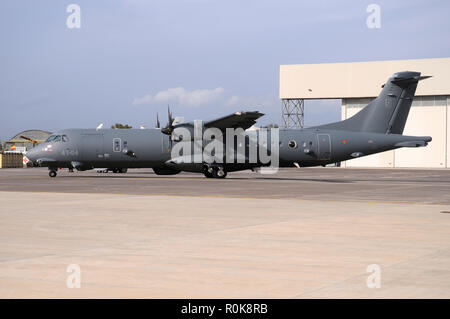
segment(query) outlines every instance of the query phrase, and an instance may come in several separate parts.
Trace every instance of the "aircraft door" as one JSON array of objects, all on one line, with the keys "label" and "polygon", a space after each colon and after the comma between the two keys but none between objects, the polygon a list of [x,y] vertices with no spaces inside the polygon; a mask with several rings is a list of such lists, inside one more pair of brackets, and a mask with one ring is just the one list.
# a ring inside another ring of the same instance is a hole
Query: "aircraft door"
[{"label": "aircraft door", "polygon": [[99,134],[83,134],[82,137],[82,148],[81,146],[82,160],[85,161],[95,161],[103,158],[104,154],[103,147],[103,135]]},{"label": "aircraft door", "polygon": [[317,134],[318,144],[318,159],[321,160],[329,160],[331,157],[331,146],[330,135],[328,134]]}]

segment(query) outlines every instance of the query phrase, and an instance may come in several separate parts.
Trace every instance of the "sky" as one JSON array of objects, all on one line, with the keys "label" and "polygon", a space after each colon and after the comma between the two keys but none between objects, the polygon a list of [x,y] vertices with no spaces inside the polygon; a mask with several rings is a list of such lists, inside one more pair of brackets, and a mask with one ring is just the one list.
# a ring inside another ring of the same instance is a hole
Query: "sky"
[{"label": "sky", "polygon": [[[283,64],[300,64],[450,57],[450,0],[349,1],[221,0],[148,1],[142,0],[57,0],[1,0],[0,8],[0,139],[8,139],[24,129],[40,129],[54,131],[65,128],[91,128],[103,123],[106,127],[118,122],[138,126],[154,127],[157,112],[164,126],[168,104],[176,116],[184,116],[186,121],[197,119],[209,120],[242,110],[259,110],[266,114],[258,124],[281,123],[281,102],[279,98],[279,66]],[[340,100],[306,101],[305,126],[340,120]],[[366,10],[370,4],[380,5],[380,28],[368,28],[366,21],[370,14]],[[72,13],[66,10],[71,3],[80,7],[80,28],[69,28],[66,21]]]}]

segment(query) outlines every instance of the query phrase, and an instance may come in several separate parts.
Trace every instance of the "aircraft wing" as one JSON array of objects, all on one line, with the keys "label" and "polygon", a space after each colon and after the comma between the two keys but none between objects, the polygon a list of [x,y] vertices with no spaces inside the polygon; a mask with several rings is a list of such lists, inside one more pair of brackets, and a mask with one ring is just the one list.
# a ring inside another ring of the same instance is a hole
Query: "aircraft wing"
[{"label": "aircraft wing", "polygon": [[209,128],[212,127],[217,128],[221,130],[225,130],[227,128],[241,128],[245,130],[249,128],[256,123],[256,120],[265,114],[258,111],[254,111],[252,112],[237,112],[230,115],[226,116],[210,121],[209,121],[204,124],[205,128]]}]

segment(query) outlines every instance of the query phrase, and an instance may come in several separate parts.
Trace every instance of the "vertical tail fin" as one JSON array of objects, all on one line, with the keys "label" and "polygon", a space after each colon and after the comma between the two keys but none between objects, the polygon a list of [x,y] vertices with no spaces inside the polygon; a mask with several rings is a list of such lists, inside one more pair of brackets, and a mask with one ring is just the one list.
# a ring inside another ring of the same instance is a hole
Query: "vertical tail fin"
[{"label": "vertical tail fin", "polygon": [[385,83],[379,96],[360,111],[352,117],[343,121],[317,127],[322,128],[342,130],[383,133],[390,134],[402,134],[404,129],[417,86],[417,82],[430,76],[420,76],[420,72],[413,72],[408,71],[396,73]]}]

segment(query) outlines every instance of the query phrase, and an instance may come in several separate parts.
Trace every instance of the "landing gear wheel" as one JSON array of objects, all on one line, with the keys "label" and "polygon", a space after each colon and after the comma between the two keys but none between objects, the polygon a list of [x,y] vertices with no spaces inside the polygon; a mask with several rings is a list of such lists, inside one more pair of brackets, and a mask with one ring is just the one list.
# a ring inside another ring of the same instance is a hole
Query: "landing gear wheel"
[{"label": "landing gear wheel", "polygon": [[214,178],[214,168],[206,165],[203,168],[203,173],[206,178]]},{"label": "landing gear wheel", "polygon": [[205,177],[210,178],[225,178],[227,175],[227,173],[223,167],[219,166],[207,166],[205,165],[203,169],[203,173]]},{"label": "landing gear wheel", "polygon": [[121,170],[120,168],[118,172],[121,173],[127,173],[127,168],[121,168]]},{"label": "landing gear wheel", "polygon": [[57,173],[55,170],[50,170],[49,172],[49,176],[52,177],[56,177]]},{"label": "landing gear wheel", "polygon": [[214,169],[213,173],[213,177],[216,178],[220,178],[222,179],[226,177],[227,176],[227,172],[223,169],[221,168],[218,168]]}]

